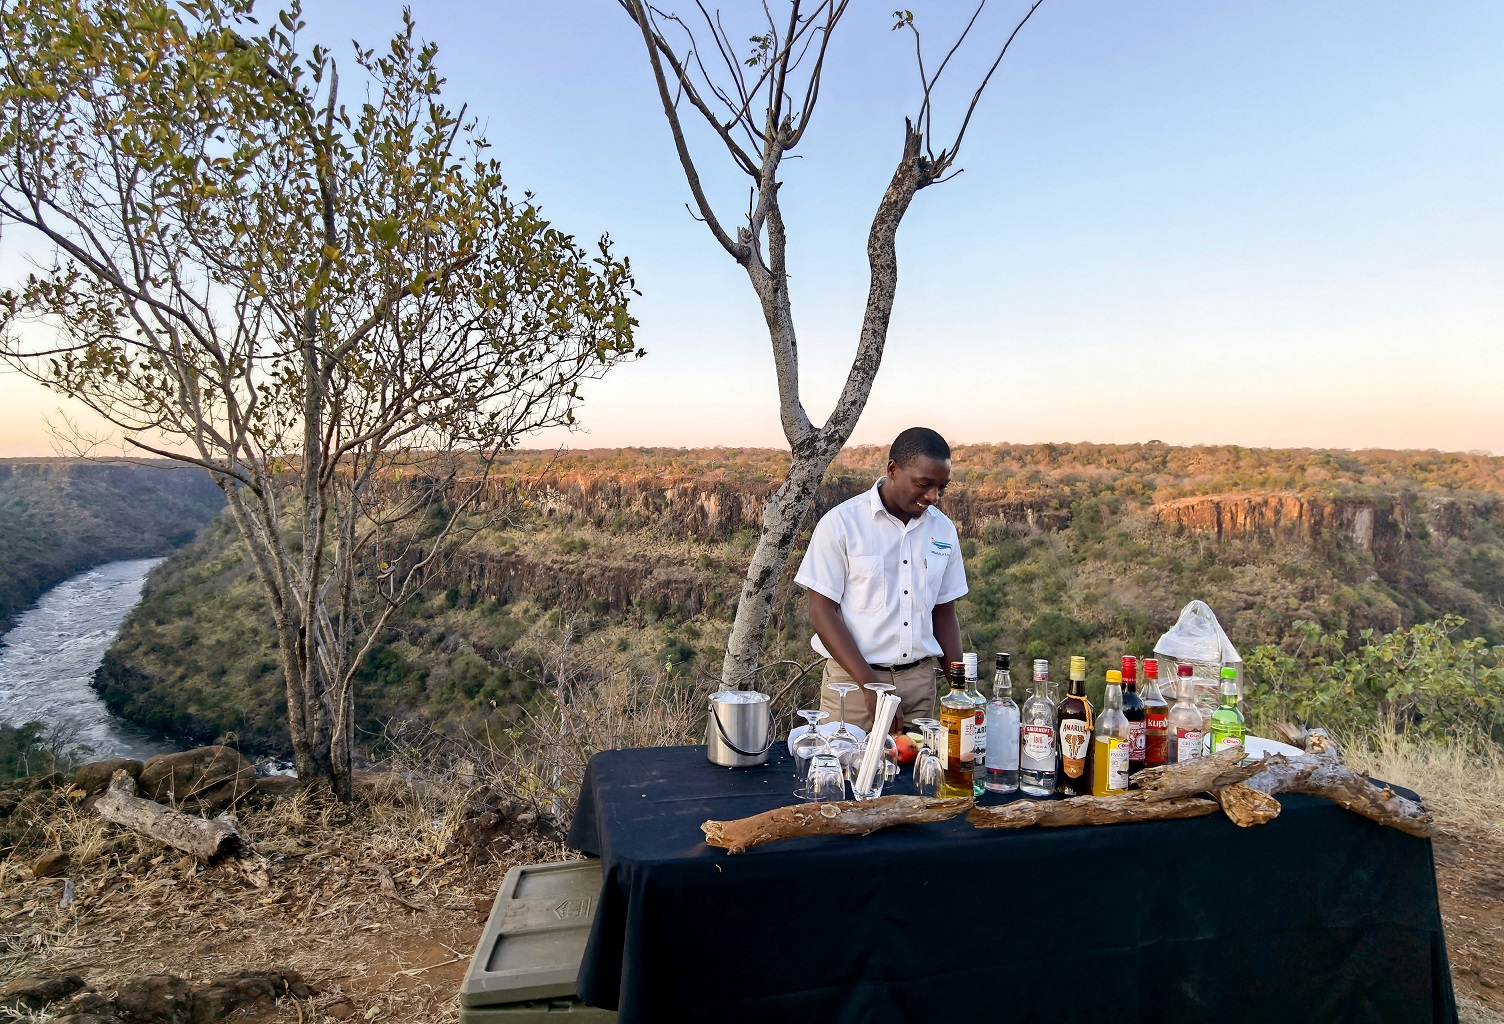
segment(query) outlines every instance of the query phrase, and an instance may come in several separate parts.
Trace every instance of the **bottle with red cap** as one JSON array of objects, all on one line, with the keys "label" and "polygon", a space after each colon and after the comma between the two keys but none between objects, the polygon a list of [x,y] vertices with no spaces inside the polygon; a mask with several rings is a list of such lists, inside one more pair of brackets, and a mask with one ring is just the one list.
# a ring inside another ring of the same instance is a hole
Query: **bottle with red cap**
[{"label": "bottle with red cap", "polygon": [[1157,658],[1145,658],[1142,663],[1143,685],[1142,699],[1145,707],[1145,727],[1146,743],[1145,766],[1150,768],[1165,765],[1168,759],[1167,746],[1169,704],[1161,693],[1158,680],[1159,666]]},{"label": "bottle with red cap", "polygon": [[1179,763],[1201,757],[1203,726],[1200,711],[1194,700],[1193,666],[1182,663],[1177,670],[1176,693],[1177,701],[1169,710],[1167,724],[1167,763]]},{"label": "bottle with red cap", "polygon": [[1137,659],[1133,656],[1123,656],[1121,660],[1121,677],[1123,688],[1121,711],[1129,722],[1130,734],[1129,771],[1130,776],[1142,771],[1146,765],[1146,710],[1144,702],[1137,691]]}]

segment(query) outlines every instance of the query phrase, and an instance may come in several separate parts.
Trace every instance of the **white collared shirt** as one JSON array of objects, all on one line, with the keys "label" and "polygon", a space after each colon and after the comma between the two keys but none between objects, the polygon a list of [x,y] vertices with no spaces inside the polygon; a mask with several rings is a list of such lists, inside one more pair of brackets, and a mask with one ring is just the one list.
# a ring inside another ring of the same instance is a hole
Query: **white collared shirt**
[{"label": "white collared shirt", "polygon": [[[867,663],[874,665],[901,665],[944,653],[933,632],[932,612],[936,605],[959,599],[968,591],[956,527],[936,506],[905,523],[890,514],[883,505],[878,489],[884,476],[868,491],[835,506],[818,521],[794,582],[839,603],[841,616]],[[831,656],[817,635],[810,640],[814,650],[826,658]]]}]

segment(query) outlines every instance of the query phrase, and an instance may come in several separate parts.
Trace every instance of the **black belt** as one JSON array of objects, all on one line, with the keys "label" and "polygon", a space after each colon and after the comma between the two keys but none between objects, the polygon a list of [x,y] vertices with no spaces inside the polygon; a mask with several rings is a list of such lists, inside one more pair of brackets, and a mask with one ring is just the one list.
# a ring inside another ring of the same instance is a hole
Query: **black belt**
[{"label": "black belt", "polygon": [[873,665],[869,664],[869,667],[877,671],[884,672],[896,672],[911,669],[923,664],[928,661],[932,661],[935,656],[927,656],[916,661],[903,664],[887,665]]}]

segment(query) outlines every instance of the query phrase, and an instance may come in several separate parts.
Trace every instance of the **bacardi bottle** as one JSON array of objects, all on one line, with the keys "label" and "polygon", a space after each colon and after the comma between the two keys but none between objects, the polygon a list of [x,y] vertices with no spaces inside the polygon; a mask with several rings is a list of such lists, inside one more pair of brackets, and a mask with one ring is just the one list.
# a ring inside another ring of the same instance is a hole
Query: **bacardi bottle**
[{"label": "bacardi bottle", "polygon": [[993,695],[986,708],[986,730],[988,741],[986,756],[985,789],[990,792],[1009,793],[1017,791],[1020,785],[1020,710],[1013,699],[1010,666],[1011,655],[1007,653],[996,653],[995,658],[995,673]]},{"label": "bacardi bottle", "polygon": [[1221,703],[1210,719],[1209,734],[1211,753],[1218,753],[1232,747],[1243,748],[1245,736],[1245,725],[1243,717],[1238,708],[1238,696],[1237,669],[1226,666],[1221,673]]},{"label": "bacardi bottle", "polygon": [[1186,664],[1178,666],[1176,685],[1176,703],[1170,708],[1167,718],[1167,763],[1180,763],[1200,757],[1202,750],[1202,721],[1200,710],[1195,702],[1195,692],[1193,680],[1193,666]]},{"label": "bacardi bottle", "polygon": [[1086,696],[1085,682],[1086,670],[1084,657],[1072,655],[1070,663],[1070,677],[1068,693],[1056,708],[1057,731],[1060,749],[1058,787],[1065,796],[1089,795],[1091,786],[1090,763],[1094,711]]},{"label": "bacardi bottle", "polygon": [[1055,704],[1049,678],[1047,659],[1038,659],[1033,662],[1034,688],[1021,710],[1022,743],[1020,762],[1020,788],[1025,795],[1036,797],[1051,797],[1056,790],[1057,767]]},{"label": "bacardi bottle", "polygon": [[1129,723],[1131,738],[1129,758],[1129,774],[1135,774],[1145,768],[1147,751],[1146,710],[1144,702],[1137,691],[1137,659],[1133,656],[1123,656],[1121,661],[1122,703],[1121,711]]},{"label": "bacardi bottle", "polygon": [[939,712],[940,732],[939,754],[943,771],[941,795],[949,797],[974,796],[974,744],[976,715],[975,704],[967,695],[964,662],[953,662],[950,667],[950,692],[941,699]]},{"label": "bacardi bottle", "polygon": [[962,654],[966,677],[966,696],[973,701],[975,712],[974,767],[973,779],[975,796],[980,796],[984,790],[987,740],[986,731],[986,711],[988,700],[980,691],[979,681],[978,656],[973,652],[967,652]]},{"label": "bacardi bottle", "polygon": [[1144,691],[1142,697],[1146,712],[1145,721],[1146,747],[1145,767],[1163,766],[1168,760],[1167,746],[1169,705],[1160,691],[1158,680],[1158,660],[1147,657],[1142,663]]},{"label": "bacardi bottle", "polygon": [[1092,779],[1091,792],[1093,796],[1109,796],[1127,792],[1132,740],[1132,729],[1123,709],[1123,678],[1119,671],[1111,670],[1106,673],[1106,684],[1103,712],[1096,718],[1092,748]]}]

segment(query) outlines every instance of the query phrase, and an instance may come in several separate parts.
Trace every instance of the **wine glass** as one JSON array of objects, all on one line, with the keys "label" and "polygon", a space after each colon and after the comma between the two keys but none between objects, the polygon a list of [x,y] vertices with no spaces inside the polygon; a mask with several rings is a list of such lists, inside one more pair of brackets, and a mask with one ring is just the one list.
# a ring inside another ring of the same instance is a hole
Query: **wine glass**
[{"label": "wine glass", "polygon": [[847,682],[828,683],[826,687],[838,693],[841,707],[839,728],[828,739],[832,753],[836,754],[843,764],[849,763],[851,752],[856,748],[856,737],[847,729],[845,699],[847,694],[859,688],[855,683]]},{"label": "wine glass", "polygon": [[811,758],[804,797],[806,801],[821,802],[839,801],[845,799],[845,774],[838,757],[831,753],[820,753]]},{"label": "wine glass", "polygon": [[939,721],[931,718],[919,718],[914,720],[914,724],[919,725],[923,732],[923,742],[914,764],[914,779],[917,795],[931,797],[938,796],[943,779],[943,767],[938,752],[938,740],[937,731],[940,725]]},{"label": "wine glass", "polygon": [[794,759],[796,780],[800,786],[793,792],[796,797],[804,798],[810,760],[817,754],[829,751],[827,739],[818,730],[819,725],[830,713],[817,709],[798,710],[798,715],[806,720],[808,730],[796,737],[791,745],[791,751]]},{"label": "wine glass", "polygon": [[[884,735],[885,774],[887,781],[891,782],[898,774],[900,770],[897,763],[897,742],[890,733]],[[875,694],[874,708],[881,704],[881,696],[895,690],[896,686],[891,683],[875,682],[864,685]]]}]

